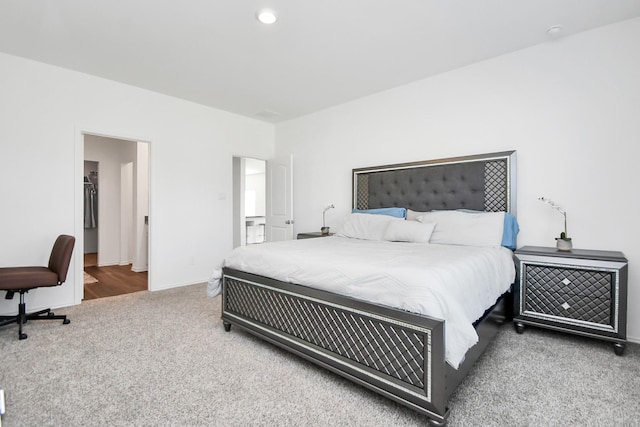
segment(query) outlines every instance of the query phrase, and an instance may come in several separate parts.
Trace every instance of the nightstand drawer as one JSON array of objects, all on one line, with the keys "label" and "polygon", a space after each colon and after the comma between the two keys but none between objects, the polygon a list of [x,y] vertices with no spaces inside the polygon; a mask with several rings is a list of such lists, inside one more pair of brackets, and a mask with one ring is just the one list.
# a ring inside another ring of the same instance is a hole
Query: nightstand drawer
[{"label": "nightstand drawer", "polygon": [[524,314],[542,314],[556,317],[556,320],[561,322],[565,319],[572,319],[600,325],[613,325],[611,302],[611,298],[591,298],[587,295],[580,295],[568,293],[552,293],[534,290],[527,293],[527,297],[525,300]]},{"label": "nightstand drawer", "polygon": [[588,296],[589,298],[604,299],[610,300],[612,287],[614,278],[612,272],[600,271],[585,269],[529,264],[524,264],[525,281],[527,288],[530,292],[535,292],[538,290],[543,290],[550,293],[568,293],[580,296]]}]

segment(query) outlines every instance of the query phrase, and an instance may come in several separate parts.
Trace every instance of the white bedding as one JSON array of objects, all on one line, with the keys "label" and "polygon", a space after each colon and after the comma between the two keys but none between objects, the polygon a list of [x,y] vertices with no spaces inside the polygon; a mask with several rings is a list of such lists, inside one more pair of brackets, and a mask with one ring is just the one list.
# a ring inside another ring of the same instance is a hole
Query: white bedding
[{"label": "white bedding", "polygon": [[[278,242],[237,248],[223,261],[223,266],[284,281],[313,287],[340,294],[445,320],[446,361],[456,369],[463,360],[467,350],[479,340],[473,324],[509,287],[516,277],[511,251],[503,247],[485,247],[362,240],[334,236],[329,237]],[[209,295],[219,294],[221,270],[217,268],[209,284]]]}]

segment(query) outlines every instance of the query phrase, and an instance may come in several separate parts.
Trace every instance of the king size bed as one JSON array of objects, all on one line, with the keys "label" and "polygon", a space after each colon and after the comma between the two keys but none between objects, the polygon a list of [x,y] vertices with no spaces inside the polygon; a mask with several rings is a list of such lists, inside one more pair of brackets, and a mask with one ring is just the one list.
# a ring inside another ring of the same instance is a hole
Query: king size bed
[{"label": "king size bed", "polygon": [[353,212],[337,232],[336,236],[256,245],[235,249],[225,260],[210,282],[209,294],[222,293],[222,321],[227,332],[234,325],[425,415],[432,425],[445,425],[449,414],[447,401],[511,313],[510,287],[516,277],[510,249],[515,249],[515,151],[496,153],[358,169],[353,170]]}]

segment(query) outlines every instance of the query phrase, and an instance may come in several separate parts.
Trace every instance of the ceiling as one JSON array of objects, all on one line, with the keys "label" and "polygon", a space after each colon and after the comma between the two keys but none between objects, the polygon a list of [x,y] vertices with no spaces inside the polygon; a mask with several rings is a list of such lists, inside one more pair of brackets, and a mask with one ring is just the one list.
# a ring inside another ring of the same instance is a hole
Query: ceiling
[{"label": "ceiling", "polygon": [[[0,4],[0,51],[125,83],[268,122],[288,120],[476,62],[548,41],[547,27],[563,25],[562,36],[640,16],[640,0],[326,0],[312,2],[301,0],[90,0],[3,0]],[[269,26],[259,23],[254,15],[263,6],[277,11],[279,21]]]}]

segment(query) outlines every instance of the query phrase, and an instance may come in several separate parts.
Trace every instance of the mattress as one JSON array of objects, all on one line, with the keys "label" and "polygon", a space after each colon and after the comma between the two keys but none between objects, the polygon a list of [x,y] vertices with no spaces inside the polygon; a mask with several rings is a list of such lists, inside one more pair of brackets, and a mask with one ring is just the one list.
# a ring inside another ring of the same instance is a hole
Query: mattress
[{"label": "mattress", "polygon": [[240,247],[230,253],[215,271],[209,284],[209,295],[220,293],[221,267],[227,267],[283,281],[316,288],[370,302],[416,313],[445,321],[445,357],[448,363],[456,369],[464,359],[464,354],[479,340],[473,324],[515,281],[515,270],[511,251],[503,247],[486,247],[363,240],[333,236],[320,238],[286,241]]}]

